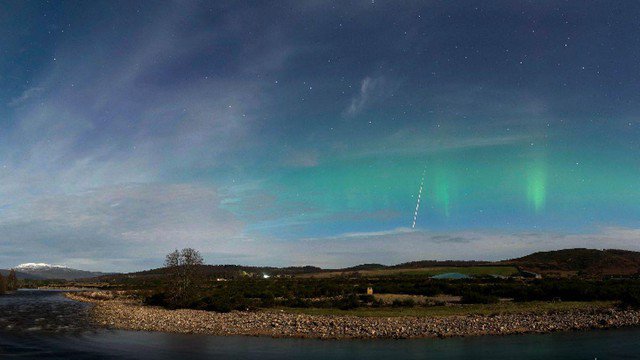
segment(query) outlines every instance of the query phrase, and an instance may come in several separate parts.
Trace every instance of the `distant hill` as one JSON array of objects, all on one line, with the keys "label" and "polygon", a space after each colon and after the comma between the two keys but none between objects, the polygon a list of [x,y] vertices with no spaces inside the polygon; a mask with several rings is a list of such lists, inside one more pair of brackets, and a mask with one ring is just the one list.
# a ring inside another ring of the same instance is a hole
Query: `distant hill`
[{"label": "distant hill", "polygon": [[[198,267],[200,273],[209,277],[230,279],[237,278],[248,275],[260,276],[264,274],[269,276],[280,275],[293,275],[319,272],[323,271],[321,268],[312,266],[288,267],[281,268],[273,267],[262,267],[234,265],[202,265]],[[149,279],[162,277],[168,273],[169,269],[165,268],[158,268],[149,270],[124,274],[112,274],[99,276],[91,280],[100,281],[120,281],[124,279]]]},{"label": "distant hill", "polygon": [[337,269],[325,270],[328,271],[341,271],[345,272],[352,271],[378,270],[385,269],[411,269],[431,267],[457,267],[476,266],[491,265],[491,262],[483,261],[473,261],[451,260],[422,260],[420,261],[415,261],[403,263],[395,265],[386,265],[374,263],[358,265],[341,269]]},{"label": "distant hill", "polygon": [[494,263],[486,261],[480,261],[448,260],[423,260],[421,261],[417,261],[402,263],[394,266],[390,266],[390,268],[403,269],[433,267],[460,267],[477,266],[490,265]]},{"label": "distant hill", "polygon": [[75,269],[64,266],[41,263],[28,263],[19,265],[14,268],[17,273],[16,274],[18,278],[31,279],[53,279],[74,280],[99,276],[106,275],[106,273],[98,272],[94,272]]},{"label": "distant hill", "polygon": [[[469,261],[447,260],[441,261],[427,260],[408,262],[389,266],[381,264],[370,263],[339,269],[324,269],[313,266],[302,266],[282,268],[234,265],[200,265],[200,272],[208,277],[215,278],[233,279],[248,276],[259,277],[263,275],[276,276],[319,276],[319,277],[344,274],[383,271],[397,272],[402,270],[413,271],[429,268],[476,267],[507,267],[512,266],[524,271],[540,274],[546,277],[553,276],[578,276],[591,277],[640,275],[640,252],[620,250],[568,249],[562,250],[535,253],[519,258],[495,262],[483,261]],[[158,268],[144,271],[125,274],[110,274],[93,277],[90,281],[125,282],[153,281],[168,274],[168,268]],[[82,278],[89,278],[93,276],[83,274]]]},{"label": "distant hill", "polygon": [[611,276],[621,276],[640,275],[640,252],[610,249],[604,250],[578,248],[574,249],[570,249],[542,252],[538,252],[519,258],[508,260],[500,262],[503,264],[515,265],[522,269],[548,276],[567,276],[578,275],[590,277]]},{"label": "distant hill", "polygon": [[388,268],[388,266],[381,264],[377,264],[374,263],[370,264],[363,264],[355,266],[342,269],[338,269],[344,271],[355,271],[372,270],[376,270]]}]

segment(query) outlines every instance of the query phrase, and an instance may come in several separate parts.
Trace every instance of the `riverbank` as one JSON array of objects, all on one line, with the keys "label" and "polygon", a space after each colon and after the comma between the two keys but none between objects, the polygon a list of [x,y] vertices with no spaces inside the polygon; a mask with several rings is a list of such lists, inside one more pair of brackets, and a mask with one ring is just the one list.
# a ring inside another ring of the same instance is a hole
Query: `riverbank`
[{"label": "riverbank", "polygon": [[490,315],[471,314],[462,316],[420,317],[413,316],[391,317],[371,317],[298,314],[275,310],[221,313],[186,309],[174,310],[145,306],[133,299],[85,297],[79,294],[67,293],[67,297],[74,300],[92,303],[91,317],[97,325],[114,329],[206,334],[215,335],[240,335],[332,339],[363,338],[416,338],[540,333],[599,328],[609,328],[640,325],[640,311],[634,310],[600,309],[596,308],[539,313],[510,313]]}]

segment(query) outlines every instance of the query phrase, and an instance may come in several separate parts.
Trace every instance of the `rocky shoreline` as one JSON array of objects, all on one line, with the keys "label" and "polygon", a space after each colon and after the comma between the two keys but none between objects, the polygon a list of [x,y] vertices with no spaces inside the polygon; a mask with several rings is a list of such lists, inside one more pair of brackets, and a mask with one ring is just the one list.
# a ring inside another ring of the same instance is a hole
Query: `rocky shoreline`
[{"label": "rocky shoreline", "polygon": [[330,339],[417,338],[541,333],[599,328],[610,328],[640,325],[640,311],[611,309],[574,310],[558,312],[541,313],[530,313],[433,317],[366,317],[292,314],[280,311],[267,311],[218,313],[199,310],[169,310],[157,307],[144,306],[133,300],[121,299],[97,299],[85,297],[74,293],[66,293],[69,299],[93,303],[91,317],[98,326],[115,329],[152,331],[220,335],[239,335]]}]

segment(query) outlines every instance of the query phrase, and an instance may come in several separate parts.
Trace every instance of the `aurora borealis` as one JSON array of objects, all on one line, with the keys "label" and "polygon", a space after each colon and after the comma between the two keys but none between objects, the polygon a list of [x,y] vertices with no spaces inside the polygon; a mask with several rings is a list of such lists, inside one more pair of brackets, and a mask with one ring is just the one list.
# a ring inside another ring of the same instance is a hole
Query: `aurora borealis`
[{"label": "aurora borealis", "polygon": [[[369,1],[236,1],[98,1],[0,2],[0,11],[0,229],[0,269],[24,262],[61,263],[90,270],[137,270],[160,265],[165,252],[184,246],[199,248],[209,263],[342,266],[368,262],[393,263],[423,259],[501,259],[534,251],[576,247],[640,249],[640,87],[640,5],[629,1],[560,2],[542,1],[399,2]],[[423,171],[424,183],[415,228],[411,228]]]}]

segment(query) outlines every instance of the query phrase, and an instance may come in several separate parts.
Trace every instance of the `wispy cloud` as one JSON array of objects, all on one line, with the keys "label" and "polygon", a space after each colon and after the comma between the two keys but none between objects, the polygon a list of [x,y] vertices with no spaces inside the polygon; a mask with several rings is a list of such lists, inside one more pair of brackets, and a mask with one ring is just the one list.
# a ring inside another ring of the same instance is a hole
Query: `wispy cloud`
[{"label": "wispy cloud", "polygon": [[390,91],[388,81],[383,77],[373,77],[367,76],[361,81],[358,94],[353,97],[349,105],[345,110],[345,116],[354,116],[360,113],[376,101],[387,96]]},{"label": "wispy cloud", "polygon": [[116,270],[113,264],[108,264],[108,259],[120,259],[119,263],[128,262],[127,268],[140,268],[136,263],[137,259],[158,258],[175,247],[192,246],[208,253],[225,252],[233,248],[233,242],[242,237],[243,224],[231,213],[220,208],[221,197],[211,188],[189,185],[126,185],[97,189],[76,194],[42,197],[26,203],[1,210],[0,231],[4,240],[0,248],[2,263],[26,261],[34,256],[33,252],[37,249],[40,261],[74,264],[89,259],[101,259],[105,269]]},{"label": "wispy cloud", "polygon": [[457,136],[445,135],[413,129],[402,129],[391,135],[376,142],[374,146],[367,144],[358,149],[351,151],[348,156],[352,158],[367,157],[377,155],[418,155],[433,154],[454,151],[461,151],[485,148],[529,143],[533,141],[537,141],[540,137],[528,134],[498,135],[494,136],[470,135],[459,135]]},{"label": "wispy cloud", "polygon": [[[139,268],[162,258],[164,252],[174,247],[192,245],[208,253],[225,252],[225,244],[242,236],[243,224],[228,211],[219,207],[222,200],[215,184],[205,181],[194,182],[190,174],[237,163],[236,159],[260,144],[261,135],[255,123],[264,93],[263,84],[254,74],[266,70],[277,71],[289,55],[274,45],[288,46],[268,31],[261,46],[247,47],[243,56],[234,61],[234,71],[216,72],[200,64],[211,57],[207,50],[245,31],[226,24],[237,14],[231,12],[214,29],[195,25],[189,32],[180,31],[185,21],[201,10],[195,2],[170,4],[156,9],[150,19],[121,29],[106,21],[96,26],[102,29],[70,42],[62,42],[55,50],[55,60],[42,68],[32,86],[6,104],[12,108],[11,126],[0,141],[0,235],[3,239],[0,267],[38,260],[73,265],[93,264],[107,270]],[[127,41],[102,41],[125,37]],[[84,49],[79,57],[78,47]]]},{"label": "wispy cloud", "polygon": [[8,104],[9,107],[15,107],[29,100],[30,100],[36,96],[44,90],[42,87],[33,87],[26,89],[20,96],[12,99]]}]

